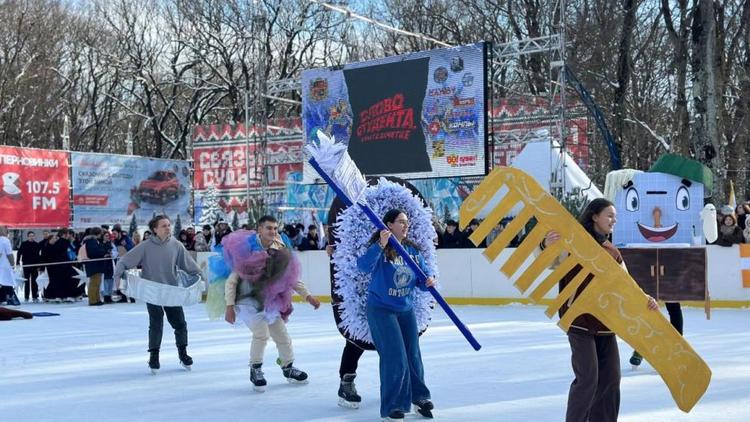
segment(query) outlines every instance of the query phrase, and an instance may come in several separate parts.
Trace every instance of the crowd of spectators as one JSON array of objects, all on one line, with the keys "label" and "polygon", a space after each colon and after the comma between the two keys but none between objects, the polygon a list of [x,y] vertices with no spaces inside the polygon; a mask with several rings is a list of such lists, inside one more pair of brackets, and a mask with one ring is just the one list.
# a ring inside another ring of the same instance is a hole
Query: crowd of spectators
[{"label": "crowd of spectators", "polygon": [[722,246],[731,246],[735,244],[746,243],[750,243],[750,225],[747,220],[750,213],[750,202],[746,202],[736,206],[734,209],[728,205],[723,206],[717,210],[717,215],[718,237],[714,244]]},{"label": "crowd of spectators", "polygon": [[[76,232],[70,229],[61,229],[54,231],[43,231],[39,237],[35,231],[28,231],[17,249],[16,264],[23,265],[24,282],[23,295],[25,301],[70,302],[88,299],[88,304],[92,306],[133,300],[117,289],[118,281],[112,279],[113,267],[116,259],[153,234],[148,231],[129,233],[116,224],[110,228],[106,225],[89,228],[82,232]],[[477,246],[470,239],[471,234],[479,227],[480,221],[472,218],[464,231],[459,230],[459,223],[451,218],[442,223],[435,219],[434,225],[437,235],[435,242],[437,248],[484,248],[504,231],[511,219],[501,220]],[[724,246],[750,242],[750,202],[745,202],[735,208],[725,205],[717,209],[718,237],[714,244]],[[211,251],[232,230],[225,220],[221,219],[213,225],[203,225],[198,232],[192,225],[178,232],[177,238],[192,253]],[[294,249],[301,251],[325,250],[329,231],[327,225],[304,225],[300,223],[283,224],[282,231],[290,240]],[[43,294],[38,290],[36,279],[45,272],[49,282]],[[517,247],[529,227],[514,235],[509,247]],[[80,282],[74,267],[85,273],[89,280],[88,290]],[[244,224],[241,229],[253,229]]]}]

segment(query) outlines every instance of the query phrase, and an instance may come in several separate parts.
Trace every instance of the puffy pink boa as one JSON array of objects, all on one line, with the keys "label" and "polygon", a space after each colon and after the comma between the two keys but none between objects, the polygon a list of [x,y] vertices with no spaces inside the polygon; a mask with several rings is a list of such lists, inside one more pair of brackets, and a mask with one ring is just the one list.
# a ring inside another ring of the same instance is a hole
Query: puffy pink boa
[{"label": "puffy pink boa", "polygon": [[[300,278],[301,266],[295,254],[288,249],[267,251],[262,249],[255,231],[238,230],[224,237],[222,241],[224,259],[231,270],[240,276],[241,282],[260,283],[264,286],[261,291],[266,316],[272,318],[276,315],[280,316],[286,321],[293,310],[291,301],[294,287]],[[288,263],[284,267],[284,261],[288,259]]]}]

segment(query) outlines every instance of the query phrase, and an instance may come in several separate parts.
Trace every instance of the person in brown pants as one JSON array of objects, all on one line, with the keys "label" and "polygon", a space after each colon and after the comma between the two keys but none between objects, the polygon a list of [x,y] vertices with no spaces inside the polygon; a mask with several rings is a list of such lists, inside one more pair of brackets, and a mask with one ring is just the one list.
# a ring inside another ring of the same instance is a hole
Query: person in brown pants
[{"label": "person in brown pants", "polygon": [[[566,415],[566,422],[605,422],[616,421],[619,413],[620,393],[620,370],[619,353],[615,334],[591,314],[583,314],[574,320],[568,331],[568,337],[571,348],[571,362],[575,377],[569,391]],[[591,236],[627,271],[622,256],[617,248],[609,240],[616,221],[616,210],[611,202],[603,198],[592,200],[583,212],[579,221]],[[576,292],[561,308],[560,317],[564,314],[577,296],[587,287],[592,278],[589,274]],[[561,292],[583,267],[577,265],[560,280],[559,287]],[[541,250],[560,240],[559,232],[549,231],[540,245]],[[648,297],[647,307],[653,311],[659,308],[654,298]],[[552,266],[558,265],[566,257],[562,255]]]},{"label": "person in brown pants", "polygon": [[86,274],[90,279],[88,287],[88,296],[89,306],[98,306],[103,304],[100,295],[100,288],[103,275],[109,271],[111,275],[112,260],[103,260],[100,258],[110,257],[112,253],[103,246],[103,230],[98,227],[94,227],[89,230],[89,235],[83,238],[83,242],[88,260],[84,263]]}]

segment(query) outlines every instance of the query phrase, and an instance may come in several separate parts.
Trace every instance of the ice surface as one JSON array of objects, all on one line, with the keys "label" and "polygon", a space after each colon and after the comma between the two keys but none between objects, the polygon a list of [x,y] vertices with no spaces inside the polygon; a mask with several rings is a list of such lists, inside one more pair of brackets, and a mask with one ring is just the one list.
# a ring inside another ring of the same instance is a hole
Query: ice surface
[{"label": "ice surface", "polygon": [[[62,316],[0,322],[0,419],[4,421],[203,421],[378,421],[379,398],[378,361],[376,352],[365,352],[360,362],[356,384],[363,401],[360,410],[337,407],[338,367],[344,341],[335,328],[330,304],[316,311],[306,304],[297,303],[288,326],[296,354],[295,366],[310,373],[309,385],[288,385],[274,361],[277,355],[273,342],[269,340],[264,369],[269,384],[265,393],[253,393],[248,366],[250,331],[244,328],[233,328],[222,321],[209,321],[202,304],[185,308],[190,338],[189,352],[195,361],[192,372],[186,372],[179,366],[171,328],[166,322],[159,375],[151,376],[146,364],[148,318],[144,304],[120,304],[92,307],[81,304],[31,304],[20,308],[32,312],[59,312]],[[563,421],[568,389],[572,376],[567,336],[535,306],[512,305],[508,306],[457,306],[453,308],[484,347],[476,353],[439,309],[421,341],[427,383],[431,390],[437,420],[468,421]],[[710,365],[714,375],[709,390],[689,415],[678,410],[662,380],[646,362],[634,373],[627,362],[632,349],[620,341],[623,380],[620,421],[750,421],[750,341],[747,310],[714,310],[709,321],[701,309],[684,308],[686,338]]]}]

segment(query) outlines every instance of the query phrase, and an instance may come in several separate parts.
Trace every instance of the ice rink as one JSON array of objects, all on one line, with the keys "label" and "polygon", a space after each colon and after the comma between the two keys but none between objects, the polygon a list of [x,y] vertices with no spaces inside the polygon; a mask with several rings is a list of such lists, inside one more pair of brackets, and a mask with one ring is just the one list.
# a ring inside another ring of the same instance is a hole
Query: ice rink
[{"label": "ice rink", "polygon": [[[338,367],[344,340],[335,328],[330,305],[325,304],[316,312],[308,304],[297,303],[288,326],[295,347],[295,366],[310,373],[309,385],[288,385],[275,363],[276,349],[270,340],[263,369],[269,384],[266,393],[252,392],[248,365],[250,330],[232,327],[222,321],[208,321],[203,304],[185,308],[190,338],[189,352],[196,361],[191,372],[184,371],[178,363],[172,332],[166,321],[160,373],[152,377],[147,367],[147,314],[144,304],[115,304],[94,308],[78,304],[31,304],[19,308],[31,312],[58,312],[60,316],[0,322],[0,419],[11,422],[42,421],[202,421],[378,421],[379,389],[376,352],[366,352],[361,359],[356,384],[363,401],[360,410],[337,407]],[[567,336],[535,306],[512,305],[508,306],[454,306],[456,312],[484,347],[476,353],[439,308],[421,341],[427,384],[431,389],[437,420],[466,421],[563,421],[569,383],[573,380]],[[709,321],[701,309],[687,308],[684,312],[686,338],[710,366],[714,376],[707,392],[689,415],[678,410],[662,380],[645,362],[638,371],[632,371],[627,361],[632,349],[620,341],[623,377],[620,421],[750,421],[750,310],[714,310]],[[406,420],[421,419],[411,413]]]}]

